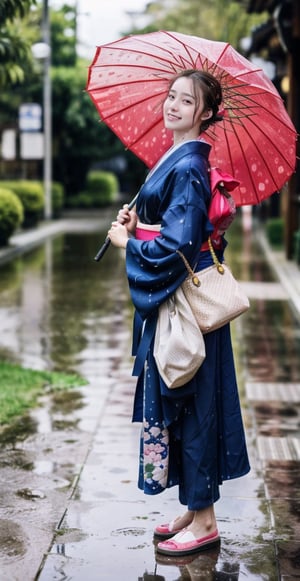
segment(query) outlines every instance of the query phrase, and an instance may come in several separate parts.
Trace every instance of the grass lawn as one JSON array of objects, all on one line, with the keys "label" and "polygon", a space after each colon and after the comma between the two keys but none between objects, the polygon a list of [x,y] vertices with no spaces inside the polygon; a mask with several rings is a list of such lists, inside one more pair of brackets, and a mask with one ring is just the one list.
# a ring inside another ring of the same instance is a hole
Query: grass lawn
[{"label": "grass lawn", "polygon": [[20,367],[20,366],[6,362],[0,361],[0,425],[7,425],[30,409],[34,407],[38,404],[38,398],[47,391],[52,391],[80,386],[88,383],[85,379],[75,374],[66,374],[57,372],[39,371]]}]

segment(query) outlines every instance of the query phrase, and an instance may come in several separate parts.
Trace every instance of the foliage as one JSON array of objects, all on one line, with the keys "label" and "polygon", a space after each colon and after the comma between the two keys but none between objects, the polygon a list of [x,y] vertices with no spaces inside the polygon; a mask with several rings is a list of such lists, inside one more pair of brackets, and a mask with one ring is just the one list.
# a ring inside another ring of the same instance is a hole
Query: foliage
[{"label": "foliage", "polygon": [[12,191],[4,188],[0,188],[0,246],[5,246],[8,242],[10,237],[13,233],[21,224],[23,220],[23,207],[19,199],[16,194]]},{"label": "foliage", "polygon": [[[57,11],[50,10],[51,22],[52,64],[51,72],[52,100],[53,180],[62,184],[67,199],[85,189],[86,176],[91,167],[105,165],[111,158],[122,157],[125,167],[118,174],[119,179],[124,177],[125,189],[134,191],[140,183],[139,177],[145,173],[145,165],[129,152],[109,128],[105,124],[100,122],[99,116],[89,96],[85,91],[89,63],[81,59],[77,60],[74,51],[74,41],[76,29],[76,20],[74,21],[74,9],[66,6]],[[21,103],[38,103],[42,105],[43,97],[43,78],[42,63],[34,61],[25,63],[23,68],[26,80],[23,84],[17,82],[9,90],[0,92],[0,127],[15,127],[18,115],[18,109]],[[19,28],[17,32],[20,38],[26,38],[30,45],[39,40],[41,21],[41,11],[39,5],[36,10],[30,12],[24,21],[18,23]],[[42,179],[42,164],[39,163],[37,178]],[[3,177],[7,166],[3,164]],[[70,30],[70,36],[65,34],[66,29]]]},{"label": "foliage", "polygon": [[75,208],[100,208],[108,206],[116,201],[119,190],[118,180],[112,172],[94,170],[88,173],[86,184],[86,190],[70,197],[67,203],[68,207]]},{"label": "foliage", "polygon": [[[21,199],[22,203],[25,204],[25,209],[29,211],[33,211],[37,214],[37,218],[39,218],[44,207],[44,196],[43,192],[44,186],[41,181],[29,181],[23,180],[19,181],[15,180],[6,181],[0,181],[0,186],[3,185],[12,189]],[[54,217],[58,217],[61,213],[61,211],[64,206],[64,189],[62,184],[52,181],[51,186],[52,208]]]},{"label": "foliage", "polygon": [[55,67],[59,66],[72,67],[76,64],[76,7],[65,4],[58,10],[51,10],[50,14],[51,32],[52,65]]},{"label": "foliage", "polygon": [[[69,208],[104,208],[116,202],[118,197],[118,190],[114,189],[116,188],[107,187],[96,191],[97,190],[91,191],[87,190],[69,198],[67,204]],[[111,176],[114,178],[116,176]],[[109,182],[107,184],[109,187]],[[112,181],[115,182],[115,179]]]},{"label": "foliage", "polygon": [[21,20],[29,11],[31,6],[35,4],[35,0],[0,0],[0,87],[4,87],[12,83],[22,82],[24,79],[24,68],[32,62],[30,47],[26,36],[20,33],[20,26]]},{"label": "foliage", "polygon": [[87,79],[87,62],[79,61],[75,68],[58,67],[53,70],[52,82],[53,92],[53,114],[54,122],[53,141],[54,161],[53,166],[55,179],[64,184],[67,198],[85,189],[86,176],[93,163],[112,157],[124,149],[122,145],[114,135],[105,125],[100,123],[99,116],[89,96],[84,90]]},{"label": "foliage", "polygon": [[106,195],[116,194],[118,191],[118,181],[115,175],[112,172],[98,171],[95,170],[88,173],[86,183],[87,191],[98,194],[98,193]]},{"label": "foliage", "polygon": [[8,424],[31,408],[37,406],[39,396],[43,395],[46,389],[56,390],[82,386],[88,382],[78,375],[44,371],[37,371],[30,369],[23,368],[17,365],[2,361],[0,364],[0,383],[1,387],[0,394],[0,425]]},{"label": "foliage", "polygon": [[226,0],[210,0],[210,2],[199,2],[199,0],[174,0],[170,4],[169,0],[161,0],[148,3],[145,10],[150,22],[143,30],[143,32],[148,32],[161,29],[180,32],[213,40],[228,42],[238,50],[240,39],[249,35],[251,28],[260,23],[265,21],[265,14],[259,15],[251,15],[247,14],[241,3],[236,0],[229,2]]},{"label": "foliage", "polygon": [[66,200],[66,204],[68,208],[77,209],[88,209],[93,207],[93,199],[92,195],[86,192],[81,192],[79,193],[71,196]]},{"label": "foliage", "polygon": [[0,182],[4,187],[8,187],[19,197],[24,209],[24,218],[23,227],[26,228],[35,226],[39,220],[44,206],[44,196],[43,187],[41,183],[37,181],[25,180],[18,181],[12,181]]},{"label": "foliage", "polygon": [[53,212],[53,216],[54,218],[58,218],[61,214],[61,212],[64,206],[64,190],[63,185],[57,182],[52,182],[51,186],[52,208]]},{"label": "foliage", "polygon": [[294,234],[293,244],[294,248],[293,247],[294,259],[299,266],[300,264],[300,229],[298,229]]},{"label": "foliage", "polygon": [[88,207],[101,208],[116,202],[119,189],[118,181],[116,177],[113,173],[106,171],[99,171],[95,170],[88,173],[86,183],[86,191],[75,196],[75,201],[77,200],[77,204],[75,203],[75,207]]},{"label": "foliage", "polygon": [[267,220],[266,225],[266,231],[267,237],[270,243],[271,244],[276,246],[281,245],[283,244],[284,234],[284,222],[283,218],[278,217],[280,218],[271,218]]},{"label": "foliage", "polygon": [[13,20],[17,15],[24,17],[28,11],[32,3],[32,0],[0,0],[0,22],[4,22],[6,20]]},{"label": "foliage", "polygon": [[[110,160],[122,159],[123,169],[117,169],[117,175],[121,190],[134,195],[145,175],[145,165],[130,152],[125,150],[124,146],[114,134],[100,119],[95,107],[85,89],[87,81],[89,62],[82,59],[76,59],[76,9],[65,4],[58,10],[50,9],[52,56],[51,80],[52,84],[53,150],[53,179],[63,185],[67,206],[72,196],[85,191],[86,177],[90,169],[95,167],[115,171]],[[147,3],[146,11],[149,21],[148,27],[142,30],[129,30],[128,33],[162,29],[177,30],[182,32],[219,40],[229,41],[236,47],[240,38],[248,34],[255,21],[253,16],[246,15],[241,4],[236,1],[214,0],[204,3],[197,0],[159,0]],[[2,73],[6,71],[5,82],[14,80],[9,90],[0,92],[0,126],[15,127],[20,103],[33,102],[42,104],[43,94],[43,76],[42,63],[22,54],[22,41],[29,46],[40,40],[41,22],[41,3],[37,3],[37,7],[29,12],[24,8],[34,5],[34,0],[0,0],[0,7],[9,5],[24,9],[17,20],[13,19],[9,24],[15,39],[15,46],[11,43],[11,52],[4,57],[6,67],[1,67],[1,50],[5,44],[5,34],[0,37],[0,87]],[[15,66],[21,66],[26,82],[20,83],[21,78],[14,71]],[[42,164],[39,164],[37,177],[41,178]]]}]

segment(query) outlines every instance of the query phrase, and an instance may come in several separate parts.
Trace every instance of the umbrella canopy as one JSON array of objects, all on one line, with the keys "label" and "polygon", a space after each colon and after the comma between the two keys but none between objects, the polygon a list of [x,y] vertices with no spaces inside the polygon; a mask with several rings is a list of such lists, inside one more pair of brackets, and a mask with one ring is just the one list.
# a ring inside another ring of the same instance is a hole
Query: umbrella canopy
[{"label": "umbrella canopy", "polygon": [[146,34],[129,36],[97,48],[94,59],[90,67],[86,89],[99,112],[101,118],[121,140],[124,144],[151,168],[172,144],[172,133],[164,128],[162,110],[162,104],[166,97],[170,80],[183,69],[202,69],[211,73],[219,79],[223,92],[223,120],[210,127],[201,137],[211,144],[210,164],[232,175],[241,183],[233,192],[237,205],[256,204],[280,189],[295,170],[296,156],[296,131],[286,111],[283,101],[273,84],[261,69],[256,67],[227,43],[208,40],[175,32],[160,31]]}]

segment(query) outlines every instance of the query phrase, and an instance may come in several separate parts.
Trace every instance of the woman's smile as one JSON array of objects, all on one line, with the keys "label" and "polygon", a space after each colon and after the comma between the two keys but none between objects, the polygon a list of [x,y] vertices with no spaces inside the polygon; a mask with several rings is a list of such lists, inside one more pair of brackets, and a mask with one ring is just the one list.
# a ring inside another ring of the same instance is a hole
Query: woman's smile
[{"label": "woman's smile", "polygon": [[181,117],[171,112],[170,112],[168,113],[167,114],[167,119],[172,122],[172,121],[176,121],[181,119]]}]

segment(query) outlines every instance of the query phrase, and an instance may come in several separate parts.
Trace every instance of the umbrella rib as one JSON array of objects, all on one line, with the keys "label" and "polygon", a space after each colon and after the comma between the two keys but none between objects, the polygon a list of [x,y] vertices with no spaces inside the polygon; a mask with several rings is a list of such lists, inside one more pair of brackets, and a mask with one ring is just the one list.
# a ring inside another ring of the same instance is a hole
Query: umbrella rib
[{"label": "umbrella rib", "polygon": [[[253,118],[255,115],[255,109],[259,109],[265,112],[273,117],[276,121],[280,123],[286,128],[286,123],[284,119],[279,116],[274,114],[272,110],[263,104],[258,104],[251,96],[247,95],[239,95],[238,92],[235,96],[236,104],[234,105],[230,104],[227,108],[225,100],[225,109],[241,111],[241,109],[249,109],[252,111],[249,115],[246,110],[242,115],[237,115],[236,118],[243,118],[241,117]],[[245,104],[243,99],[247,99],[251,104]],[[242,97],[239,100],[238,97]],[[290,131],[293,131],[292,127]],[[258,95],[259,93],[255,94]]]},{"label": "umbrella rib", "polygon": [[[244,162],[248,169],[248,174],[250,178],[255,195],[257,203],[261,202],[256,193],[256,189],[255,182],[251,173],[247,158],[246,157],[244,151],[242,147],[241,141],[238,134],[235,129],[234,124],[231,123],[233,131],[239,144],[240,148],[244,161]],[[224,127],[224,135],[226,140],[227,148],[229,154],[231,167],[234,175],[234,166],[232,157],[230,153],[231,151],[227,133]]]},{"label": "umbrella rib", "polygon": [[[231,123],[232,129],[239,144],[240,148],[244,161],[244,162],[248,169],[248,173],[252,183],[253,188],[256,198],[257,202],[262,201],[258,197],[256,193],[256,186],[255,181],[252,175],[248,160],[242,147],[242,143],[240,138],[235,128],[235,124]],[[274,185],[274,192],[280,188],[280,186],[275,180],[273,175],[263,157],[260,155],[260,158],[264,164]],[[257,152],[260,154],[259,147],[257,143],[252,136],[249,130],[244,126],[245,131]],[[228,145],[227,134],[224,128],[225,137],[226,135],[227,147]],[[278,153],[282,154],[276,146],[275,147]],[[231,166],[233,164],[231,158]],[[256,124],[253,125],[257,128]],[[288,163],[286,159],[284,160]],[[261,130],[261,127],[258,128]],[[230,147],[229,150],[230,153]]]},{"label": "umbrella rib", "polygon": [[[251,140],[253,141],[251,136],[246,127],[241,121],[243,117],[253,124],[268,141],[270,136],[264,131],[263,127],[260,123],[260,116],[258,119],[254,112],[253,113],[233,116],[234,117],[226,117],[224,121],[229,120],[232,127],[235,125],[239,126],[243,126],[245,130],[248,134]],[[262,105],[260,108],[267,112],[277,122],[282,124],[285,129],[291,132],[291,137],[293,134],[296,139],[296,134],[295,130],[291,127],[287,127],[287,126],[283,119],[274,114],[271,110],[266,107]],[[282,152],[274,142],[274,147],[279,155],[283,156]],[[228,108],[232,111],[236,110],[240,110],[241,106],[242,105],[235,107],[232,106]],[[253,104],[250,108],[253,110],[259,106],[253,100]],[[286,159],[284,160],[288,163]],[[225,109],[226,111],[226,104]]]},{"label": "umbrella rib", "polygon": [[[119,134],[117,129],[113,130],[120,139],[125,146],[126,146],[126,150],[132,148],[137,142],[141,141],[143,137],[149,133],[149,130],[153,130],[157,125],[158,127],[160,123],[160,119],[159,119],[149,127],[143,132],[138,135],[136,139],[135,139],[129,143],[125,143],[123,137]],[[106,117],[105,122],[107,119]]]},{"label": "umbrella rib", "polygon": [[[293,168],[290,163],[286,158],[283,151],[279,148],[275,142],[272,142],[272,144],[279,156],[280,155],[284,160],[290,167],[292,170]],[[269,137],[262,128],[261,125],[257,125],[254,121],[253,118],[250,118],[250,122],[254,125],[257,130],[258,128],[260,132],[269,142],[270,138]],[[253,139],[251,134],[247,127],[245,129],[248,135],[251,140],[255,145],[256,148],[259,152],[258,147],[256,141]],[[273,181],[276,185],[277,186],[276,180],[274,179],[272,174],[271,173]],[[270,171],[266,163],[265,162],[265,167],[267,167],[269,171]]]},{"label": "umbrella rib", "polygon": [[[196,66],[196,62],[199,58],[202,66],[205,61],[210,62],[208,58],[206,57],[202,58],[202,56],[198,50],[187,46],[188,45],[184,43],[184,41],[173,35],[171,32],[167,31],[163,31],[165,34],[180,44],[187,54],[190,60],[190,62],[192,66],[191,68],[199,68],[197,67]],[[196,52],[197,56],[196,60],[192,58],[191,52],[187,49],[190,48]],[[225,47],[222,52],[221,57],[226,50],[228,46],[231,46],[227,43],[220,42],[217,44],[224,45],[225,43]],[[183,62],[187,60],[182,57],[181,58]],[[212,63],[211,68],[213,67],[214,63]],[[221,59],[219,55],[218,60]],[[208,66],[207,69],[208,71]]]},{"label": "umbrella rib", "polygon": [[[164,75],[162,74],[167,73],[169,74],[177,71],[170,71],[170,66],[170,62],[166,63],[168,64],[169,70],[167,69],[163,70],[162,72],[162,67],[158,68],[149,65],[149,66],[145,65],[141,66],[140,64],[131,64],[130,67],[132,70],[137,69],[143,69],[143,73],[145,70],[154,71],[154,74],[159,74]],[[101,70],[105,70],[107,66],[107,71],[111,70],[111,65],[107,64],[108,65],[101,65],[97,66],[97,65],[93,67],[94,70],[98,68]],[[122,63],[116,63],[113,65],[115,70],[116,69],[121,68],[127,68],[125,67],[127,66]],[[126,83],[129,82],[135,82],[133,81],[126,81]]]},{"label": "umbrella rib", "polygon": [[[135,102],[135,106],[137,106],[143,104],[143,103],[148,101],[148,99],[147,97],[143,97],[143,98]],[[122,110],[122,114],[131,109],[132,108],[132,104],[128,104],[128,105],[123,107]],[[105,121],[116,115],[116,114],[117,113],[113,112],[111,113],[105,117],[102,118],[102,120],[106,120]],[[160,93],[156,93],[155,97],[159,97],[165,95],[165,91],[164,91]],[[101,106],[99,106],[99,109],[101,113]],[[161,104],[162,106],[163,99],[161,100]],[[158,103],[156,103],[155,106],[158,106]],[[153,110],[155,111],[154,107]]]},{"label": "umbrella rib", "polygon": [[143,35],[130,35],[98,48],[92,64],[89,68],[89,75],[86,89],[94,101],[102,119],[118,136],[126,148],[132,151],[151,167],[171,142],[171,134],[163,129],[162,104],[166,97],[169,83],[179,71],[193,68],[210,72],[218,79],[222,87],[224,115],[223,121],[212,126],[203,134],[212,145],[211,159],[239,177],[241,184],[237,193],[237,205],[256,204],[281,188],[294,169],[293,158],[297,135],[279,94],[262,70],[234,51],[229,43],[207,40],[170,31],[158,31]]},{"label": "umbrella rib", "polygon": [[[168,36],[174,40],[182,46],[185,50],[190,60],[190,61],[181,54],[177,55],[172,50],[168,50],[164,47],[163,49],[167,54],[172,56],[173,62],[167,59],[167,63],[175,66],[180,64],[181,67],[187,63],[191,65],[191,68],[194,68],[195,62],[190,53],[187,49],[187,45],[186,45],[179,39],[175,37],[168,31],[161,31],[164,35]],[[136,40],[139,42],[143,42],[143,44],[147,44],[157,49],[157,44],[153,43],[148,40],[142,39],[141,40],[137,38]],[[145,54],[145,52],[133,50],[131,51],[140,53]],[[200,56],[199,52],[194,49],[197,53],[197,57],[201,57]],[[162,49],[162,46],[159,47]],[[177,68],[175,71],[176,72]]]},{"label": "umbrella rib", "polygon": [[[87,89],[87,92],[94,93],[98,92],[96,91],[102,92],[105,90],[114,88],[119,86],[123,86],[122,82],[119,81],[115,83],[104,84],[100,86],[102,87],[98,89],[96,88]],[[140,83],[144,83],[148,81],[149,81],[149,79],[138,79],[130,81],[126,81],[126,87],[130,85],[136,85]],[[151,82],[161,82],[163,78],[153,78],[152,80],[151,78]],[[166,92],[166,88],[163,92],[162,90],[161,93]],[[164,80],[169,81],[167,78]]]},{"label": "umbrella rib", "polygon": [[[163,57],[161,56],[159,57],[161,61],[165,63],[170,67],[171,64],[175,73],[177,71],[176,66],[181,65],[184,61],[188,62],[182,56],[178,59],[172,51],[165,48],[160,47],[160,49],[164,51],[168,56]],[[134,53],[138,55],[146,55],[145,50],[140,50],[131,48],[125,49],[127,48],[122,47],[122,51],[127,52],[127,50],[130,54]],[[157,45],[154,44],[144,39],[143,38],[142,43],[148,45],[157,49]],[[109,46],[110,50],[114,50],[119,51],[120,47]],[[152,57],[154,61],[157,57],[154,55],[149,54],[148,56]],[[98,67],[94,63],[93,67],[94,69]],[[100,47],[100,52],[102,48],[106,48],[104,44],[104,47]],[[142,42],[138,39],[135,39],[140,42]],[[170,56],[173,58],[170,60]],[[192,64],[192,58],[190,64]],[[130,64],[134,67],[135,65]],[[124,66],[126,65],[121,65]]]}]

